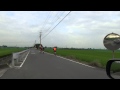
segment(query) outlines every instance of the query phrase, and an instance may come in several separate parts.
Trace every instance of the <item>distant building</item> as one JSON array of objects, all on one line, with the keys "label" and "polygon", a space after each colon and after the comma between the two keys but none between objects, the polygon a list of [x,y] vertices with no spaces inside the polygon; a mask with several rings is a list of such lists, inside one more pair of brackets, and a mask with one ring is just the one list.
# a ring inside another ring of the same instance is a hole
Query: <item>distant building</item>
[{"label": "distant building", "polygon": [[34,47],[38,49],[39,49],[40,44],[35,44]]}]

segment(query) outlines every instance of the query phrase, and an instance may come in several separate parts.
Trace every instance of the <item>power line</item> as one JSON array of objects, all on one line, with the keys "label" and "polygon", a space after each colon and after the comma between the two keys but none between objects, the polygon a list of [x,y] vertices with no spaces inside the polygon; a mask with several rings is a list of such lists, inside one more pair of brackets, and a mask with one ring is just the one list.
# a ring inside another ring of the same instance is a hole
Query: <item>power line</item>
[{"label": "power line", "polygon": [[[41,29],[43,30],[45,27],[47,23],[47,21],[48,23],[51,18],[53,13],[52,10],[50,14],[49,12],[49,14],[45,20],[43,24]],[[58,14],[58,12],[57,12],[55,18]],[[38,37],[37,42],[39,39]],[[41,38],[40,41],[41,43]],[[41,30],[40,32],[42,32]],[[54,21],[54,18],[53,19]]]},{"label": "power line", "polygon": [[[56,17],[58,17],[56,16],[60,13],[58,11],[53,19],[52,21],[51,19],[51,23],[54,19]],[[48,30],[48,28],[46,32],[44,32],[45,34]],[[49,27],[49,29],[50,29],[50,28]]]},{"label": "power line", "polygon": [[45,33],[47,32],[51,29],[55,22],[57,22],[61,16],[62,16],[65,11],[63,11],[61,15],[60,13],[60,15],[55,21],[54,23],[53,21],[53,24]]},{"label": "power line", "polygon": [[[47,22],[50,18],[51,17],[53,12],[51,10],[48,14],[48,15],[42,25],[40,30],[43,30]],[[37,35],[38,40],[37,38],[37,42],[39,39]],[[41,41],[40,40],[40,42],[41,42]]]},{"label": "power line", "polygon": [[50,16],[50,12],[52,11],[50,11],[47,17],[43,23],[42,28],[41,26],[41,30],[45,24],[47,20]]},{"label": "power line", "polygon": [[65,18],[66,16],[67,18],[68,14],[70,14],[71,11],[59,22],[48,34],[46,34],[42,39],[46,37],[52,30],[54,30],[57,25],[61,23],[60,22],[62,22]]},{"label": "power line", "polygon": [[52,15],[52,11],[50,15],[50,12],[44,23],[42,28],[40,29],[43,30],[46,25],[46,24],[51,17]]},{"label": "power line", "polygon": [[59,10],[58,12],[55,16],[53,20],[54,22],[55,18],[56,16],[57,18],[59,14]]}]

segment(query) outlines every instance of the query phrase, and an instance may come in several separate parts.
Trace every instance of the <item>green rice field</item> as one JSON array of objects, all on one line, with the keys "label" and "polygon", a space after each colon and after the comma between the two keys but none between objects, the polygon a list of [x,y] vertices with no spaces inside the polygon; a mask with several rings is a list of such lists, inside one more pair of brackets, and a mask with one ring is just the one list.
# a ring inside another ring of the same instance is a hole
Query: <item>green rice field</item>
[{"label": "green rice field", "polygon": [[0,58],[3,57],[7,56],[15,52],[19,52],[20,51],[25,50],[25,48],[0,48]]},{"label": "green rice field", "polygon": [[111,72],[112,70],[115,74],[115,72],[120,72],[120,63],[116,63],[114,62],[111,66]]},{"label": "green rice field", "polygon": [[[84,50],[79,50],[65,49],[57,49],[57,55],[65,57],[71,59],[84,63],[94,66],[101,67],[101,68],[105,68],[106,66],[107,61],[111,59],[112,59],[112,51],[108,50],[100,50],[94,49],[88,50],[90,49],[86,50],[88,49]],[[118,50],[116,50],[114,56],[115,54],[115,58],[120,58],[120,51]],[[53,49],[51,48],[46,48],[45,51],[51,53],[53,53]]]}]

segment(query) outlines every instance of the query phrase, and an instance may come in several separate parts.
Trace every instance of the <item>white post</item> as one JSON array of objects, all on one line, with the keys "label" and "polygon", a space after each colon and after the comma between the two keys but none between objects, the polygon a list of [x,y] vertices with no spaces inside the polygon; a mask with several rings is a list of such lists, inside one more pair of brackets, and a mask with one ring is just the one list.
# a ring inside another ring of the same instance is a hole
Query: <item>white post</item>
[{"label": "white post", "polygon": [[[14,58],[12,57],[12,67],[14,67]],[[13,56],[15,56],[13,55]],[[14,54],[14,53],[13,53]]]},{"label": "white post", "polygon": [[[18,62],[18,53],[13,53],[12,63],[12,67],[16,66],[15,65],[15,63],[19,63]],[[15,61],[16,58],[16,62]]]},{"label": "white post", "polygon": [[16,56],[17,64],[19,59],[19,54],[17,52]]},{"label": "white post", "polygon": [[18,58],[16,58],[17,63],[16,61],[17,64],[18,62]]}]

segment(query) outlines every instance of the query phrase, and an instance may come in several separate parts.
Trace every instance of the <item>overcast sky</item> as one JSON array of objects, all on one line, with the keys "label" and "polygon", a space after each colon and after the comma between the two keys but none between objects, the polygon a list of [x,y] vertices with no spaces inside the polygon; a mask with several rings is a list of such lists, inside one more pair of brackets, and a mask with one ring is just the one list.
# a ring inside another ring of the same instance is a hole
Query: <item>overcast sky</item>
[{"label": "overcast sky", "polygon": [[40,43],[39,33],[41,30],[42,34],[42,38],[41,42],[43,45],[44,46],[50,46],[67,47],[86,48],[105,48],[103,44],[103,40],[106,35],[113,32],[116,33],[120,34],[120,11],[72,11],[56,28],[52,30],[56,24],[60,22],[60,20],[66,16],[69,11],[0,11],[0,47],[1,45],[14,46],[33,46],[36,39],[36,43]]}]

